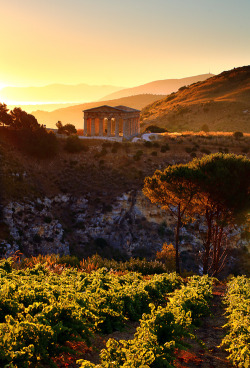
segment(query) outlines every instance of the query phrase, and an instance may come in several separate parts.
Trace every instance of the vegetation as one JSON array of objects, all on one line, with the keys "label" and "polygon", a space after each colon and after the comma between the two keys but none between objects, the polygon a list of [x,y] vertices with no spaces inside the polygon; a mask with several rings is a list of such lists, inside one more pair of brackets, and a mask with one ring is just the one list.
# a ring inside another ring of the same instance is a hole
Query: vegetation
[{"label": "vegetation", "polygon": [[241,131],[237,131],[233,133],[233,136],[235,139],[239,139],[243,137],[244,136],[242,132]]},{"label": "vegetation", "polygon": [[77,132],[77,131],[74,125],[72,124],[68,124],[70,123],[63,125],[61,121],[58,121],[56,124],[56,126],[58,129],[57,133],[60,134],[67,134],[65,135],[69,136],[73,134],[76,134]]},{"label": "vegetation", "polygon": [[206,230],[204,237],[203,274],[211,273],[216,276],[223,268],[226,257],[226,251],[229,239],[228,236],[229,225],[233,226],[237,222],[245,218],[244,216],[250,207],[250,197],[249,193],[250,183],[250,161],[243,156],[237,156],[230,154],[225,154],[219,153],[214,155],[204,156],[201,160],[195,159],[187,164],[181,164],[167,167],[163,172],[157,170],[152,177],[146,177],[143,192],[154,203],[159,203],[163,209],[169,210],[175,217],[177,221],[176,226],[175,242],[176,252],[176,271],[180,273],[179,262],[179,233],[183,222],[188,221],[195,216],[205,220]]},{"label": "vegetation", "polygon": [[227,333],[222,342],[222,346],[225,346],[227,351],[230,353],[228,358],[239,368],[245,368],[250,366],[250,321],[249,317],[250,313],[250,279],[243,276],[234,278],[229,282],[227,293],[225,297],[226,310],[228,322],[224,327],[227,329]]},{"label": "vegetation", "polygon": [[70,153],[77,153],[83,151],[87,152],[89,148],[84,143],[77,135],[75,135],[67,137],[64,147],[65,150]]},{"label": "vegetation", "polygon": [[145,132],[156,133],[163,133],[167,132],[167,130],[163,128],[159,127],[155,125],[149,125],[145,130]]},{"label": "vegetation", "polygon": [[101,363],[97,365],[91,363],[85,360],[79,361],[81,364],[80,368],[109,368],[113,367],[117,368],[138,367],[164,367],[173,368],[173,362],[175,358],[175,352],[176,348],[185,348],[183,341],[183,337],[192,337],[192,324],[196,322],[201,317],[209,313],[209,307],[208,302],[212,293],[212,279],[195,277],[190,279],[187,285],[176,291],[172,294],[169,302],[166,307],[159,306],[158,308],[151,304],[151,313],[143,315],[133,340],[121,340],[109,339],[106,345],[106,349],[101,352]]},{"label": "vegetation", "polygon": [[[191,85],[187,88],[180,88],[177,92],[166,97],[156,103],[152,103],[144,107],[141,112],[141,117],[142,123],[141,128],[145,129],[156,122],[160,128],[166,129],[170,132],[181,132],[191,130],[197,132],[201,130],[208,132],[207,127],[211,131],[218,131],[229,132],[235,130],[246,133],[250,133],[249,120],[249,107],[248,103],[249,99],[249,90],[241,88],[243,79],[245,85],[249,85],[250,77],[250,67],[246,66],[227,71],[206,80]],[[234,97],[229,99],[229,95]]]},{"label": "vegetation", "polygon": [[107,333],[122,327],[127,319],[134,321],[138,320],[144,312],[149,312],[149,305],[153,300],[155,304],[162,301],[165,293],[171,292],[180,285],[181,279],[174,274],[163,274],[144,279],[141,274],[129,273],[120,276],[103,269],[90,273],[79,272],[75,269],[57,269],[59,273],[50,272],[45,265],[37,264],[31,268],[14,269],[11,260],[1,260],[0,267],[0,309],[0,364],[5,367],[9,364],[14,368],[28,367],[29,365],[38,366],[40,362],[51,362],[51,357],[62,349],[64,344],[69,338],[80,339],[89,344],[91,335],[97,330]]},{"label": "vegetation", "polygon": [[7,108],[5,104],[0,104],[0,119],[5,127],[1,127],[1,133],[15,146],[19,148],[27,154],[41,158],[45,158],[52,157],[57,151],[58,143],[56,138],[53,132],[48,132],[43,126],[39,125],[36,119],[33,115],[27,113],[20,108],[15,108],[9,113]]}]

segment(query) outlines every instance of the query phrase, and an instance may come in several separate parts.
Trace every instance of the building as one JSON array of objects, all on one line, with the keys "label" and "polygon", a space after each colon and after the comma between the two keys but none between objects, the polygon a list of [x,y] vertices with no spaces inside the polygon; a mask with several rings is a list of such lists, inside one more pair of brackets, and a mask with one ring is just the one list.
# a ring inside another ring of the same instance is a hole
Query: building
[{"label": "building", "polygon": [[83,110],[84,114],[84,136],[115,137],[123,137],[128,139],[139,134],[140,132],[140,126],[139,122],[140,114],[140,110],[135,109],[125,106],[117,106],[113,107],[105,105],[99,107]]}]

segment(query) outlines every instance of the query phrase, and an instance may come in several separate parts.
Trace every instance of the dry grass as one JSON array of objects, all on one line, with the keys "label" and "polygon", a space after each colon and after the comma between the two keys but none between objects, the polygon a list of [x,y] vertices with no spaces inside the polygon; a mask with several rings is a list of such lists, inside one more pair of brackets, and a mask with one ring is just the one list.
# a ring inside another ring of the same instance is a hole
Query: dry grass
[{"label": "dry grass", "polygon": [[200,131],[202,124],[207,124],[210,130],[223,131],[234,131],[239,130],[245,132],[250,133],[250,66],[225,72],[201,82],[192,85],[187,88],[169,96],[144,108],[141,115],[143,128],[155,124],[172,132],[177,131],[179,132],[187,130]]}]

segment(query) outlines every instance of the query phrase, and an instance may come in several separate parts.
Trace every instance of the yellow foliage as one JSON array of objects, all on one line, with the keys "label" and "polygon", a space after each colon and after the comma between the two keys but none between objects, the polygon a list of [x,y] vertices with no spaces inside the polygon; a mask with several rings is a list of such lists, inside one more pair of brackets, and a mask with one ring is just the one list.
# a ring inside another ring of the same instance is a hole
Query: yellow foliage
[{"label": "yellow foliage", "polygon": [[162,250],[156,253],[156,259],[161,261],[165,263],[169,271],[171,271],[175,270],[176,255],[175,252],[176,252],[174,247],[173,244],[170,244],[164,243],[162,247]]}]

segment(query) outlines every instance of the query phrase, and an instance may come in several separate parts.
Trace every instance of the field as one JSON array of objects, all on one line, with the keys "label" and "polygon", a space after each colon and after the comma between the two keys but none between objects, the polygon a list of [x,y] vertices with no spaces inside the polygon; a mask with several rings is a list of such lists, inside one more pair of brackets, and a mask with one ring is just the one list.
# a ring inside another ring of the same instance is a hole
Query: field
[{"label": "field", "polygon": [[[153,274],[143,275],[138,272],[119,271],[105,268],[95,269],[94,265],[83,262],[77,268],[64,266],[58,258],[46,257],[19,262],[13,259],[1,260],[0,267],[0,363],[1,367],[21,368],[30,367],[79,367],[83,368],[154,367],[230,367],[228,360],[242,368],[248,367],[249,359],[249,279],[242,277],[234,278],[226,285],[206,276],[194,276],[183,279],[174,273]],[[228,322],[223,331],[225,305]]]}]

